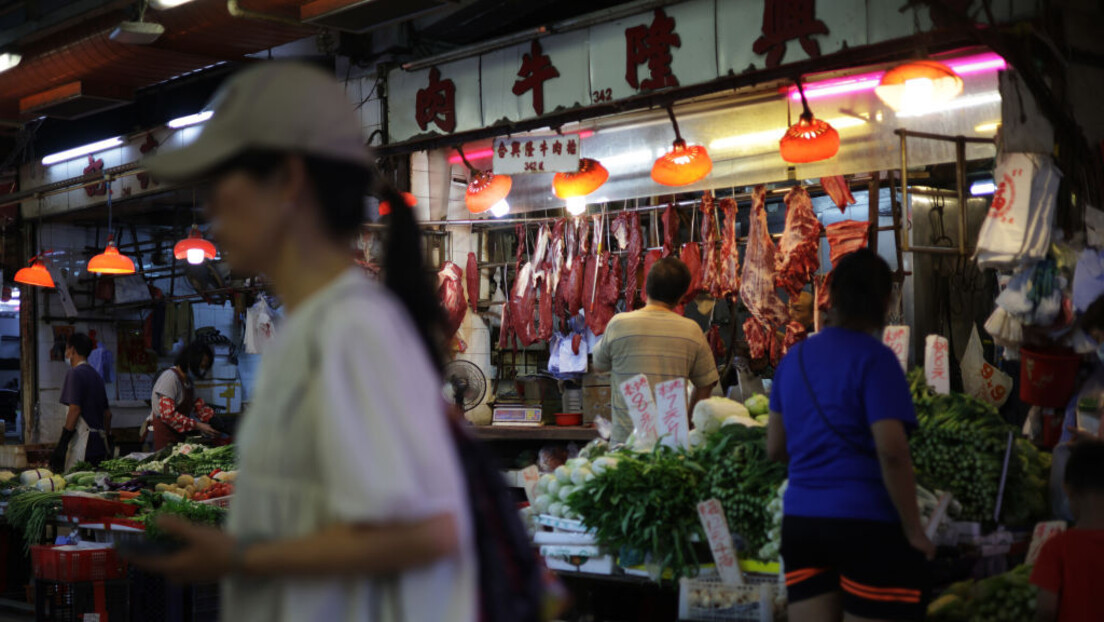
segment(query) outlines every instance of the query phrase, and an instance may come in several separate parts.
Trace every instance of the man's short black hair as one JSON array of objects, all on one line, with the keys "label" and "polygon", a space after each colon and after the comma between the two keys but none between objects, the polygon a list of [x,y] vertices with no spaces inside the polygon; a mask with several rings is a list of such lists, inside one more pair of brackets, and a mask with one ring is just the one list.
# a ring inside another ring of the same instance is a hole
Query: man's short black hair
[{"label": "man's short black hair", "polygon": [[865,330],[882,328],[885,324],[886,306],[891,296],[893,283],[892,273],[886,261],[870,249],[860,249],[842,258],[832,273],[830,291],[832,310],[839,324],[846,327]]},{"label": "man's short black hair", "polygon": [[648,273],[646,281],[646,293],[649,298],[673,306],[678,304],[689,288],[692,279],[690,271],[684,262],[674,257],[668,257],[657,260]]},{"label": "man's short black hair", "polygon": [[1104,443],[1093,441],[1083,441],[1072,446],[1064,477],[1064,482],[1071,492],[1080,493],[1092,492],[1097,493],[1104,493]]},{"label": "man's short black hair", "polygon": [[83,333],[78,332],[68,336],[67,345],[73,348],[76,353],[83,358],[87,358],[93,350],[93,343],[90,337]]},{"label": "man's short black hair", "polygon": [[194,376],[198,376],[204,357],[209,359],[208,364],[212,364],[214,360],[214,356],[213,351],[208,344],[198,341],[193,341],[183,348],[177,356],[174,363],[178,367],[186,372],[190,373]]},{"label": "man's short black hair", "polygon": [[1091,303],[1082,316],[1081,321],[1083,330],[1087,333],[1095,330],[1104,331],[1104,295],[1102,295]]}]

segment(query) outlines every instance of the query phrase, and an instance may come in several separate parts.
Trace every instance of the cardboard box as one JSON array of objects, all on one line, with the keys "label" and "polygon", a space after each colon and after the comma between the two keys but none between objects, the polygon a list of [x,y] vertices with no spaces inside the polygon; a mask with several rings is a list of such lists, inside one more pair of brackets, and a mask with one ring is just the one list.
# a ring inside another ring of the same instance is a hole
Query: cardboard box
[{"label": "cardboard box", "polygon": [[608,373],[590,373],[584,376],[582,389],[583,395],[583,406],[584,424],[592,424],[596,417],[600,416],[608,420],[612,420],[611,411],[611,405],[612,393],[610,383],[610,377]]}]

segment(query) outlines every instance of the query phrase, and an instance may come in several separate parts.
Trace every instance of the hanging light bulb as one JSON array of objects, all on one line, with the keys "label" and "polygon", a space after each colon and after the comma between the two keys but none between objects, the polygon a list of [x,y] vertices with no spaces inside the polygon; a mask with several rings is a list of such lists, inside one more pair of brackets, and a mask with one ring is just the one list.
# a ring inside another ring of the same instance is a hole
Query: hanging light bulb
[{"label": "hanging light bulb", "polygon": [[579,196],[566,198],[566,210],[573,216],[579,216],[586,212],[587,206],[585,197]]},{"label": "hanging light bulb", "polygon": [[189,264],[196,265],[201,264],[206,259],[215,259],[217,252],[215,246],[210,242],[204,239],[197,225],[193,224],[189,236],[179,241],[174,247],[174,257],[179,260],[186,260]]},{"label": "hanging light bulb", "polygon": [[579,162],[578,170],[573,172],[564,172],[556,173],[553,179],[553,194],[559,198],[568,199],[585,196],[595,191],[609,179],[609,172],[600,162],[589,158],[581,158]]},{"label": "hanging light bulb", "polygon": [[797,83],[803,106],[803,112],[797,123],[789,128],[780,141],[780,150],[783,160],[792,163],[806,163],[829,159],[837,154],[840,144],[839,134],[830,124],[814,117],[808,105],[800,79]]},{"label": "hanging light bulb", "polygon": [[[390,202],[386,201],[381,201],[379,204],[379,216],[381,217],[391,215],[392,209]],[[417,205],[416,197],[412,193],[406,192],[402,192],[401,194],[405,204],[409,207],[413,207]]]},{"label": "hanging light bulb", "polygon": [[54,288],[55,286],[53,279],[42,260],[37,256],[32,258],[28,267],[25,267],[16,272],[14,279],[16,283],[40,287]]},{"label": "hanging light bulb", "polygon": [[475,169],[470,163],[459,146],[457,150],[463,161],[471,173],[471,180],[467,188],[465,196],[465,204],[471,213],[478,214],[490,211],[497,217],[509,212],[509,206],[505,200],[512,187],[512,179],[507,175],[497,175],[492,172]]},{"label": "hanging light bulb", "polygon": [[95,256],[89,261],[87,269],[90,273],[114,275],[119,275],[134,274],[136,271],[135,265],[131,259],[119,253],[114,241],[113,235],[109,235],[107,245],[103,253]]},{"label": "hanging light bulb", "polygon": [[651,178],[657,183],[668,186],[683,186],[692,184],[704,178],[711,172],[713,165],[712,161],[705,147],[701,146],[688,146],[686,142],[681,136],[680,130],[672,108],[668,107],[668,113],[674,129],[676,138],[671,151],[657,159],[652,167]]},{"label": "hanging light bulb", "polygon": [[950,67],[937,61],[929,60],[916,60],[896,66],[884,73],[879,84],[875,89],[875,94],[887,105],[897,112],[923,110],[945,104],[963,92],[964,84],[962,78]]}]

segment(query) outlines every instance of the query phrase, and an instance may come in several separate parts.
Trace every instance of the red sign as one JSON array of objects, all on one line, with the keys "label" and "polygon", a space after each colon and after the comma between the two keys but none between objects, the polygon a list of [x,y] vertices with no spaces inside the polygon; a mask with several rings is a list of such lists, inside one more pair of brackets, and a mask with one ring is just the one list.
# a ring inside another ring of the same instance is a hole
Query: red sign
[{"label": "red sign", "polygon": [[[636,26],[625,30],[627,53],[626,80],[631,87],[640,90],[653,90],[680,85],[672,71],[671,66],[673,58],[671,52],[671,47],[681,47],[681,37],[674,32],[675,20],[667,15],[662,9],[655,9],[653,22],[648,26]],[[649,73],[647,78],[640,80],[638,76],[638,66],[647,62]]]},{"label": "red sign", "polygon": [[543,115],[544,109],[543,82],[560,76],[559,72],[552,64],[550,57],[543,53],[539,40],[532,40],[530,53],[524,54],[521,68],[517,75],[522,79],[515,82],[512,91],[514,95],[520,96],[531,90],[533,94],[533,109],[538,116]]},{"label": "red sign", "polygon": [[416,94],[416,108],[415,119],[420,129],[425,131],[430,123],[435,123],[443,132],[452,133],[456,127],[455,84],[451,79],[441,80],[439,70],[434,66],[429,73],[429,84],[426,88],[418,90]]},{"label": "red sign", "polygon": [[[88,155],[88,166],[83,169],[83,174],[88,175],[102,173],[104,166],[104,159],[94,159],[92,155]],[[106,181],[85,187],[85,192],[90,197],[107,195],[107,186]]]},{"label": "red sign", "polygon": [[780,65],[785,52],[788,41],[798,39],[803,49],[809,57],[820,57],[819,44],[809,36],[814,35],[826,35],[829,31],[828,27],[820,20],[816,18],[816,0],[765,0],[763,17],[762,36],[753,43],[754,54],[767,54],[766,67],[774,68]]}]

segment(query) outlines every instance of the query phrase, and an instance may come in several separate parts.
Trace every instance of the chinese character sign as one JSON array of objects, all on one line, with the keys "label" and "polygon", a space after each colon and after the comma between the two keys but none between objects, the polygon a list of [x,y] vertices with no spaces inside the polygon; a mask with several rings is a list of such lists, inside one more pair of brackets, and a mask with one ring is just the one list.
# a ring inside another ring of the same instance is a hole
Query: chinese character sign
[{"label": "chinese character sign", "polygon": [[762,36],[753,43],[754,54],[766,54],[766,67],[774,68],[780,65],[786,50],[787,42],[797,39],[808,56],[813,58],[821,56],[818,42],[810,37],[814,35],[826,35],[829,31],[828,27],[820,20],[816,18],[816,0],[764,0]]},{"label": "chinese character sign", "polygon": [[926,338],[925,357],[925,376],[927,384],[937,393],[947,395],[950,391],[949,350],[949,343],[947,339],[937,335],[930,335]]},{"label": "chinese character sign", "polygon": [[448,79],[442,80],[438,68],[434,67],[429,71],[429,83],[427,87],[417,91],[415,104],[416,108],[415,118],[419,128],[425,132],[431,122],[436,124],[438,128],[447,133],[453,133],[456,128],[455,85],[453,81]]},{"label": "chinese character sign", "polygon": [[539,40],[533,40],[530,52],[523,55],[522,65],[517,74],[520,79],[514,83],[512,91],[514,95],[520,96],[527,92],[532,91],[532,104],[535,113],[539,116],[544,114],[544,103],[543,84],[548,80],[559,77],[560,73],[553,65],[549,56],[543,53]]},{"label": "chinese character sign", "polygon": [[[671,47],[681,47],[681,37],[674,32],[676,22],[661,9],[655,9],[653,20],[649,26],[640,25],[625,30],[626,46],[627,51],[626,80],[632,88],[640,90],[652,90],[680,85],[671,68],[672,60]],[[648,76],[641,80],[638,74],[638,66],[647,63]]]},{"label": "chinese character sign", "polygon": [[884,331],[883,336],[883,341],[894,353],[901,365],[903,370],[907,371],[907,367],[909,355],[909,350],[910,328],[907,326],[887,326]]},{"label": "chinese character sign", "polygon": [[493,171],[497,174],[515,174],[577,171],[579,166],[579,139],[577,135],[563,135],[524,139],[496,139],[494,146],[494,160]]},{"label": "chinese character sign", "polygon": [[689,448],[689,425],[687,409],[687,398],[686,381],[682,379],[676,379],[656,385],[655,392],[660,421],[659,426],[659,432],[662,444],[675,447]]},{"label": "chinese character sign", "polygon": [[643,447],[653,446],[659,437],[659,414],[654,400],[650,383],[645,375],[639,374],[622,383],[619,388],[623,396],[631,418],[633,422],[638,444]]},{"label": "chinese character sign", "polygon": [[703,529],[706,533],[718,572],[723,582],[732,585],[742,585],[744,582],[739,566],[738,558],[733,545],[733,541],[724,511],[719,500],[714,498],[698,504],[697,508]]}]

